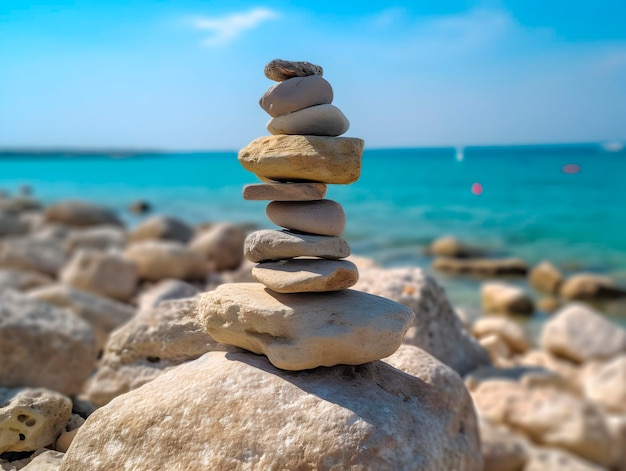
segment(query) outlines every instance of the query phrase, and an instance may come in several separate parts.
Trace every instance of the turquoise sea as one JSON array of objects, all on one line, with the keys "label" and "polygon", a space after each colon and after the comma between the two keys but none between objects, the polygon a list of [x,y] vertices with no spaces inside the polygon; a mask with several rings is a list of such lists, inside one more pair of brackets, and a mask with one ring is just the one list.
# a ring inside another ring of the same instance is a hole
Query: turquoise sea
[{"label": "turquoise sea", "polygon": [[[429,269],[431,259],[424,254],[424,248],[434,238],[448,234],[485,249],[494,256],[518,256],[533,264],[545,259],[550,260],[566,272],[587,271],[609,274],[621,284],[626,285],[626,150],[590,145],[403,149],[365,149],[361,179],[352,185],[330,185],[327,197],[344,205],[348,221],[345,235],[355,254],[371,257],[387,267],[415,265]],[[229,220],[253,223],[261,227],[274,227],[265,217],[264,202],[245,202],[240,195],[243,185],[257,182],[257,178],[240,166],[234,152],[110,154],[50,153],[36,154],[0,153],[0,188],[14,194],[21,185],[30,185],[35,197],[46,203],[66,199],[84,199],[114,207],[132,226],[141,218],[128,212],[129,204],[139,199],[150,201],[155,212],[174,215],[192,222]],[[452,278],[435,274],[444,285],[453,301],[471,311],[478,308],[478,281]],[[619,303],[606,309],[626,319],[626,308]]]}]

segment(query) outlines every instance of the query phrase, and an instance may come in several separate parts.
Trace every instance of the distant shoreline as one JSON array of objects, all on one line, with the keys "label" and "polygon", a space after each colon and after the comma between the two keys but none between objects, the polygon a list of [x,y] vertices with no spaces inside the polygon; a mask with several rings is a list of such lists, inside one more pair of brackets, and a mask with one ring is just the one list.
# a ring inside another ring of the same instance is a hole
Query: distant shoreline
[{"label": "distant shoreline", "polygon": [[[529,151],[536,153],[543,151],[547,152],[564,149],[611,154],[626,154],[626,145],[620,141],[613,141],[609,142],[564,143],[548,144],[516,144],[506,145],[502,144],[490,145],[447,146],[387,147],[366,147],[366,151],[395,151],[410,150],[431,152],[456,153],[461,151],[466,154],[475,152],[479,152],[483,155],[496,154],[503,152],[519,154]],[[101,148],[31,148],[7,147],[0,149],[0,158],[23,157],[42,158],[55,157],[53,158],[65,157],[69,158],[82,157],[123,159],[130,158],[178,155],[237,153],[237,149],[178,150],[164,149],[149,149]]]}]

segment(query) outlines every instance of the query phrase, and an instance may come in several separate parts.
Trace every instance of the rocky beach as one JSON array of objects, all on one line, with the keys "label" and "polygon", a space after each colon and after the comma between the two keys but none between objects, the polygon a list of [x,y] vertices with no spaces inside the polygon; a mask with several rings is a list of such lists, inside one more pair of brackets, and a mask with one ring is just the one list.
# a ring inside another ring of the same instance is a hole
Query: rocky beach
[{"label": "rocky beach", "polygon": [[[345,229],[351,224],[341,198],[326,199],[330,186],[342,186],[338,196],[346,195],[361,175],[363,140],[341,136],[349,130],[349,120],[334,103],[333,88],[319,65],[276,60],[266,66],[265,76],[275,82],[260,99],[261,108],[269,115],[268,132],[241,149],[237,158],[252,182],[234,195],[257,209],[263,204],[272,229],[233,220],[200,224],[140,202],[123,211],[90,200],[40,201],[26,188],[0,196],[0,471],[256,469],[354,469],[530,471],[601,470],[626,471],[626,330],[604,314],[605,307],[626,297],[622,280],[584,270],[565,271],[547,258],[535,264],[514,256],[487,253],[483,247],[447,235],[430,241],[426,253],[430,265],[385,267],[353,250]],[[472,316],[450,301],[437,276],[479,280],[480,313]],[[542,320],[529,329],[529,318]]]}]

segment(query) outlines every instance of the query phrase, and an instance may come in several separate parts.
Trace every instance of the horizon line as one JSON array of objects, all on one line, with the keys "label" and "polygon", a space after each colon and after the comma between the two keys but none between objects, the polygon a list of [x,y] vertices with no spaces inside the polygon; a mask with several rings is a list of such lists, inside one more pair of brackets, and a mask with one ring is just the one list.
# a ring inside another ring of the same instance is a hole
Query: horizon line
[{"label": "horizon line", "polygon": [[[221,153],[232,152],[237,153],[238,149],[221,148],[211,149],[191,149],[136,147],[113,147],[51,146],[7,146],[0,148],[0,155],[13,154],[40,154],[101,155],[117,155],[121,156],[132,155],[190,153]],[[365,150],[439,149],[450,149],[459,150],[479,148],[518,148],[541,147],[569,147],[598,146],[607,149],[623,150],[626,146],[626,139],[615,139],[613,140],[574,142],[552,142],[493,144],[474,144],[464,145],[460,144],[436,145],[410,145],[365,147]]]}]

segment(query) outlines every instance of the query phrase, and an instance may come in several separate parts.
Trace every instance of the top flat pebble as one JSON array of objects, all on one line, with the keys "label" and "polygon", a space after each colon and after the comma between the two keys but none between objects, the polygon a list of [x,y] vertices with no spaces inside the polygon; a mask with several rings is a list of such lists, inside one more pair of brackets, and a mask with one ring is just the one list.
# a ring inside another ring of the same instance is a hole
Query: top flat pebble
[{"label": "top flat pebble", "polygon": [[308,62],[296,61],[288,61],[280,59],[274,59],[265,66],[264,72],[266,77],[277,82],[281,82],[294,77],[303,77],[313,75],[323,76],[323,67]]}]

